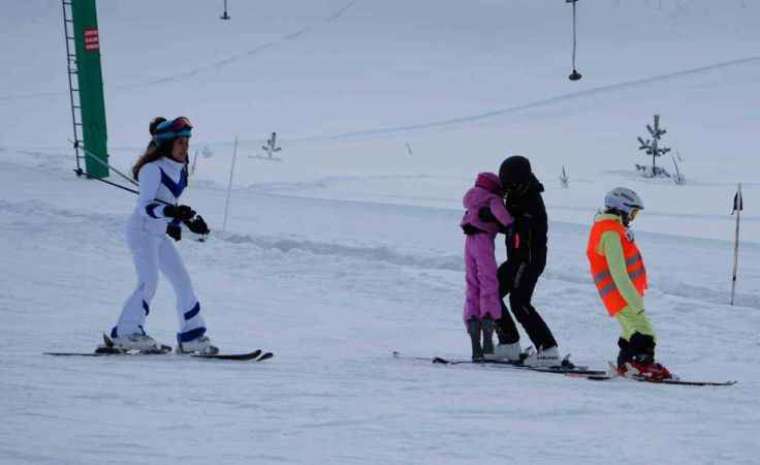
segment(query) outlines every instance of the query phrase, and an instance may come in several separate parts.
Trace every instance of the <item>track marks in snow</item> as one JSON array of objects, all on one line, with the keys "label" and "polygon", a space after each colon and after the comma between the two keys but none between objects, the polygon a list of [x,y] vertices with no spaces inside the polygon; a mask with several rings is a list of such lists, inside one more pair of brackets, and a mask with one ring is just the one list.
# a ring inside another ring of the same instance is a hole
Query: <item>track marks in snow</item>
[{"label": "track marks in snow", "polygon": [[[442,272],[464,273],[463,259],[460,253],[402,252],[385,244],[351,244],[312,240],[299,237],[279,237],[240,233],[212,233],[208,246],[217,247],[250,246],[264,252],[274,252],[292,257],[294,266],[299,256],[328,257],[346,262],[362,262],[387,265],[409,270],[421,280],[430,283]],[[24,231],[24,235],[34,234],[48,235],[51,228],[58,228],[65,237],[75,236],[78,228],[96,228],[111,232],[109,241],[120,241],[125,218],[120,216],[54,207],[40,200],[30,200],[19,202],[0,201],[0,210],[3,214],[6,234],[10,231]],[[715,286],[701,286],[682,281],[679,275],[663,275],[653,283],[651,290],[665,298],[672,297],[680,300],[704,302],[723,306],[727,301],[727,291],[716,291]],[[591,289],[584,264],[569,262],[563,246],[552,250],[553,259],[544,275],[544,279],[557,282],[565,291],[571,288]],[[750,292],[742,292],[741,285],[736,300],[743,307],[760,308],[760,295]],[[203,259],[215,261],[213,254]],[[660,246],[656,241],[650,245]],[[185,240],[193,236],[188,233]]]},{"label": "track marks in snow", "polygon": [[297,252],[319,255],[356,259],[365,261],[384,262],[394,265],[425,269],[433,269],[455,271],[463,271],[463,259],[457,255],[427,256],[406,254],[400,253],[386,246],[355,246],[323,242],[318,242],[301,239],[287,239],[237,234],[220,235],[221,240],[236,244],[250,244],[263,249],[274,250],[286,253]]}]

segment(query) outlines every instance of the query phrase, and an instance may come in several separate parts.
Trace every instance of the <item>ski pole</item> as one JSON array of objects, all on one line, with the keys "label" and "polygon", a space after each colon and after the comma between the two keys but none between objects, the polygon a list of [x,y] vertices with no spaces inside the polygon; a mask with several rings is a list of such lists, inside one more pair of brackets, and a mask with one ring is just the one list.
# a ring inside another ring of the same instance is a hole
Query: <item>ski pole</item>
[{"label": "ski pole", "polygon": [[[89,179],[91,179],[113,186],[129,192],[139,195],[139,191],[130,188],[111,181],[91,176],[85,173],[85,176]],[[170,203],[156,198],[155,197],[154,201],[160,203],[164,205],[174,205]]]},{"label": "ski pole", "polygon": [[[102,166],[109,169],[113,171],[133,185],[138,186],[139,184],[133,179],[120,171],[101,159],[97,156],[91,152],[84,148],[82,148],[86,155],[87,155],[98,163]],[[88,175],[88,178],[92,179],[92,177]]]},{"label": "ski pole", "polygon": [[238,144],[238,136],[235,137],[234,145],[232,162],[231,166],[228,186],[225,204],[225,208],[223,225],[222,232],[226,231],[226,228],[228,216],[228,210],[231,193],[232,184],[236,161],[237,150]]},{"label": "ski pole", "polygon": [[[120,176],[128,181],[133,185],[139,187],[139,183],[137,182],[109,164],[85,149],[83,149],[84,152],[103,166],[112,170]],[[129,192],[139,195],[139,191],[127,187],[114,182],[91,176],[85,172],[85,176],[89,179],[93,179]],[[154,197],[154,201],[167,206],[175,206],[171,203]],[[201,235],[198,241],[203,243],[205,240],[205,236]]]},{"label": "ski pole", "polygon": [[[130,188],[107,180],[91,176],[85,173],[85,175],[88,179],[92,179],[101,182],[135,194],[139,196],[139,191]],[[154,198],[154,201],[167,206],[174,205],[161,199]],[[197,242],[205,242],[208,235],[198,235]],[[187,227],[187,222],[183,221],[183,222]]]},{"label": "ski pole", "polygon": [[[102,166],[106,167],[114,172],[130,183],[135,186],[139,186],[138,182],[133,179],[133,178],[126,175],[122,172],[116,168],[106,162],[102,160],[94,154],[83,148],[82,149],[83,151]],[[194,172],[195,168],[195,161],[194,159],[192,171]],[[197,153],[196,151],[195,159],[197,159]]]},{"label": "ski pole", "polygon": [[[113,186],[124,190],[132,193],[139,194],[139,192],[138,191],[114,182],[99,178],[88,175],[90,174],[84,173],[85,177]],[[161,200],[155,199],[159,202]]]},{"label": "ski pole", "polygon": [[[103,166],[113,171],[135,186],[139,186],[139,184],[131,178],[127,176],[120,171],[98,157],[91,152],[83,148],[81,149],[94,160]],[[127,187],[114,182],[95,177],[85,173],[85,176],[89,179],[93,179],[129,192],[139,195],[139,191]],[[167,205],[172,205],[171,203],[158,199],[153,199],[157,202]]]}]

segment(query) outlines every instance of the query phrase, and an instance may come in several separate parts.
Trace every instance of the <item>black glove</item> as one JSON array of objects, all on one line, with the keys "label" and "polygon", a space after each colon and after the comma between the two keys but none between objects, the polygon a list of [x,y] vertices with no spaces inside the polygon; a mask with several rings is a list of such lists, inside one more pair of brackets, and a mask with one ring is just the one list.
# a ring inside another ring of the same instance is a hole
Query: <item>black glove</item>
[{"label": "black glove", "polygon": [[170,237],[176,241],[180,241],[181,239],[181,226],[178,224],[169,223],[167,226],[166,232]]},{"label": "black glove", "polygon": [[481,221],[486,222],[499,222],[493,214],[490,208],[486,206],[479,209],[478,213],[478,217]]},{"label": "black glove", "polygon": [[190,231],[196,234],[203,235],[211,233],[204,219],[199,215],[197,215],[189,221],[185,221],[185,224]]},{"label": "black glove", "polygon": [[462,229],[465,235],[470,236],[476,234],[478,234],[484,232],[469,223],[461,226]]},{"label": "black glove", "polygon": [[164,216],[171,218],[175,218],[180,220],[185,221],[189,220],[195,216],[196,212],[190,207],[186,205],[165,205],[163,212]]}]

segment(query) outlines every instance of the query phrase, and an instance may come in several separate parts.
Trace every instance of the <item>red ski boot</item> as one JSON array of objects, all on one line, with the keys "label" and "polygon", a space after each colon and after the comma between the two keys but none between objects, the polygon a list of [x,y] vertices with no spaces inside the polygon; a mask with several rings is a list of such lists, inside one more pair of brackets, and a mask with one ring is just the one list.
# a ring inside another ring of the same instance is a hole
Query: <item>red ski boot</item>
[{"label": "red ski boot", "polygon": [[625,367],[620,370],[623,376],[633,376],[645,378],[652,381],[661,381],[667,379],[672,379],[673,377],[669,370],[659,363],[655,362],[642,362],[632,361],[627,363]]}]

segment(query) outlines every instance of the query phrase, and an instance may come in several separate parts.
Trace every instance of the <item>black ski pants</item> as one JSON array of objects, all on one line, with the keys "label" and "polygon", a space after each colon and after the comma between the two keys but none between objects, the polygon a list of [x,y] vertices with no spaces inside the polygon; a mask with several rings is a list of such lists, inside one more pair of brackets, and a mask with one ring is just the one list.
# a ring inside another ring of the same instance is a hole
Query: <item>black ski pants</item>
[{"label": "black ski pants", "polygon": [[502,316],[497,327],[497,332],[500,344],[508,344],[518,342],[520,336],[513,320],[504,302],[504,297],[509,295],[510,308],[514,316],[524,329],[536,349],[542,348],[547,349],[558,345],[551,331],[531,302],[538,279],[543,272],[544,266],[508,260],[499,267],[498,276],[502,309]]}]

